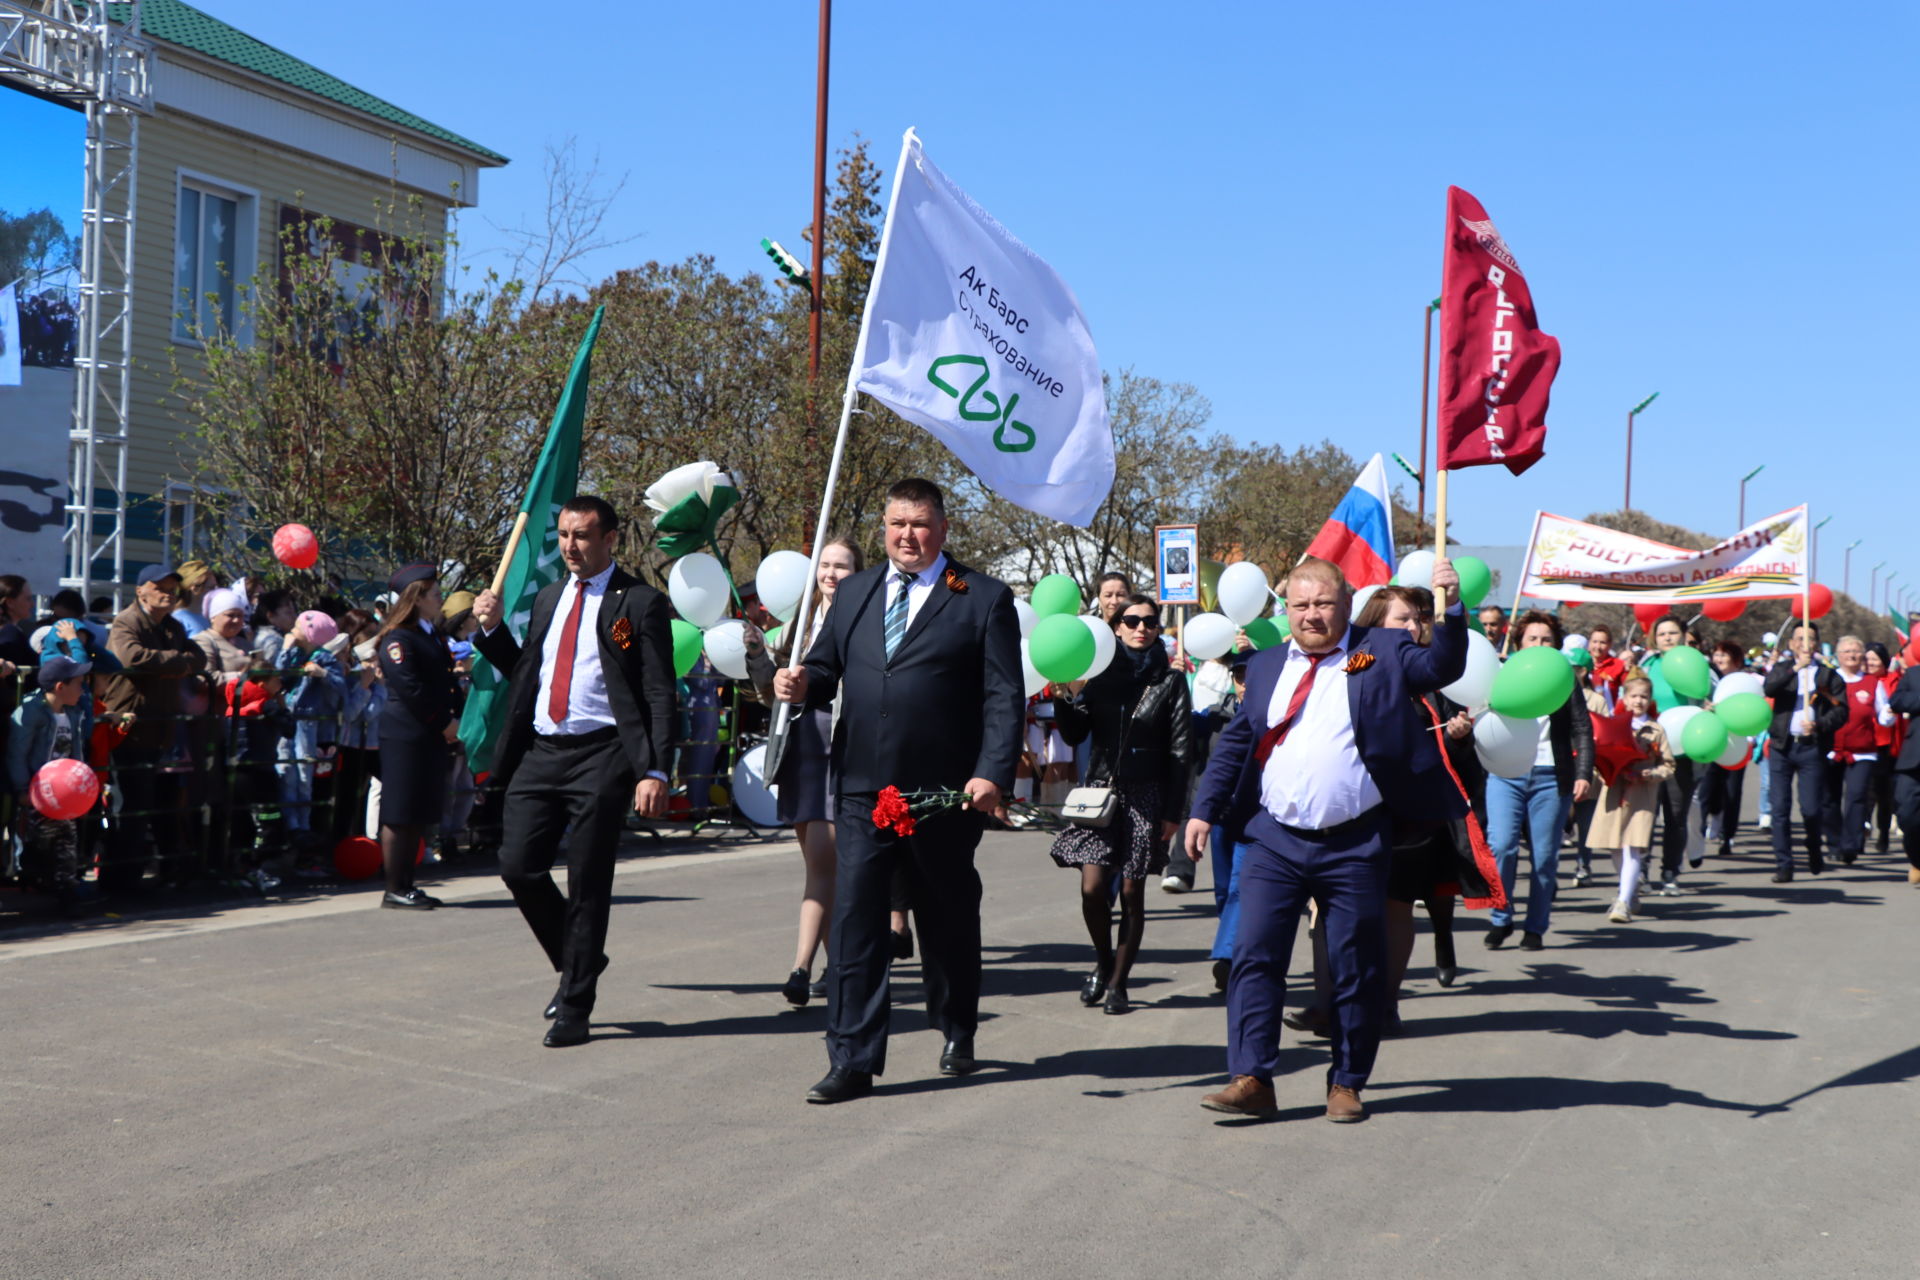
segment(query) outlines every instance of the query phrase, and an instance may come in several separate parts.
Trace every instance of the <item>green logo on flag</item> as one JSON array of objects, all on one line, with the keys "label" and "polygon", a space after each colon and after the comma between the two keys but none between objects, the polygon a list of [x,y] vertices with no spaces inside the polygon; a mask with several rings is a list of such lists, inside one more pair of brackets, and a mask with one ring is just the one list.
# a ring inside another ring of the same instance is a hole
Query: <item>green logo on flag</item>
[{"label": "green logo on flag", "polygon": [[[1027,424],[1011,420],[1020,396],[1017,392],[1010,396],[1003,407],[998,397],[985,389],[990,377],[988,361],[984,357],[969,355],[950,355],[935,359],[929,367],[928,381],[958,401],[961,419],[971,422],[999,421],[992,438],[995,447],[1003,452],[1018,453],[1032,450],[1038,438]],[[978,365],[979,375],[964,393],[941,378],[940,369],[950,365]],[[976,394],[991,407],[985,411],[969,408]],[[1025,436],[1024,441],[1011,442],[1005,437],[1009,427]]]}]

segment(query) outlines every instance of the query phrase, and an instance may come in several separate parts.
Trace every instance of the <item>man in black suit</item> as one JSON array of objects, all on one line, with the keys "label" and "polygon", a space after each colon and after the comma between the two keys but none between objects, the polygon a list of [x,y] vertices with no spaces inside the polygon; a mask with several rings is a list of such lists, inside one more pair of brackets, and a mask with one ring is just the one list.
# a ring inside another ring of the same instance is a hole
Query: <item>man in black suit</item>
[{"label": "man in black suit", "polygon": [[[885,1066],[889,1011],[890,882],[896,862],[906,870],[921,938],[929,1020],[946,1040],[937,1066],[943,1075],[972,1072],[980,981],[980,882],[973,859],[987,813],[1004,813],[1003,794],[1012,784],[1025,722],[1018,621],[1006,585],[949,559],[942,551],[948,532],[942,492],[930,482],[910,478],[891,487],[884,510],[885,563],[842,581],[825,628],[801,667],[778,673],[775,693],[786,701],[825,707],[839,691],[843,702],[830,754],[837,785],[837,878],[829,948],[829,1072],[806,1096],[810,1103],[834,1103],[864,1095]],[[967,805],[918,818],[915,831],[903,836],[876,828],[872,817],[878,793],[890,785],[904,792],[965,792]]]},{"label": "man in black suit", "polygon": [[[629,807],[653,818],[664,814],[674,709],[674,677],[667,601],[661,593],[621,570],[613,561],[620,521],[610,504],[584,495],[564,504],[558,518],[559,549],[570,575],[537,594],[524,649],[501,624],[504,604],[491,590],[477,596],[472,611],[481,628],[473,642],[498,672],[510,673],[508,717],[492,766],[505,791],[500,865],[504,880],[561,980],[545,1015],[554,1021],[543,1042],[551,1048],[585,1043],[604,957],[616,847]],[[550,873],[570,825],[566,846],[569,888],[563,898]]]},{"label": "man in black suit", "polygon": [[1819,634],[1816,624],[1797,625],[1790,641],[1792,658],[1777,658],[1765,677],[1764,690],[1774,709],[1769,738],[1769,775],[1772,848],[1776,862],[1775,883],[1790,883],[1794,877],[1791,816],[1793,783],[1799,779],[1800,805],[1809,873],[1819,875],[1824,869],[1822,845],[1826,806],[1836,801],[1827,794],[1827,758],[1836,731],[1845,724],[1848,716],[1843,677],[1818,660]]},{"label": "man in black suit", "polygon": [[[1920,889],[1920,732],[1910,720],[1906,737],[1895,763],[1893,790],[1896,817],[1902,829],[1905,851],[1909,860],[1908,883]],[[1904,672],[1888,701],[1893,711],[1912,717],[1920,716],[1920,667],[1910,667]]]}]

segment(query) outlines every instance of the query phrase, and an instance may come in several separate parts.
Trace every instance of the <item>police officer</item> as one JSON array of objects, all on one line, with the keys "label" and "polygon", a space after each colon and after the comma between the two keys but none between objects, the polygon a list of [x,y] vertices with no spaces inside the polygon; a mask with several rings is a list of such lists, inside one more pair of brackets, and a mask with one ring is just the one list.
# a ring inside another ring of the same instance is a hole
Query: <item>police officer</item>
[{"label": "police officer", "polygon": [[398,570],[388,582],[396,597],[375,640],[376,655],[389,695],[379,720],[380,838],[386,881],[382,908],[433,909],[441,902],[413,885],[417,852],[424,829],[436,828],[441,820],[458,723],[454,715],[454,669],[444,636],[433,628],[441,617],[443,603],[434,567],[419,563]]}]

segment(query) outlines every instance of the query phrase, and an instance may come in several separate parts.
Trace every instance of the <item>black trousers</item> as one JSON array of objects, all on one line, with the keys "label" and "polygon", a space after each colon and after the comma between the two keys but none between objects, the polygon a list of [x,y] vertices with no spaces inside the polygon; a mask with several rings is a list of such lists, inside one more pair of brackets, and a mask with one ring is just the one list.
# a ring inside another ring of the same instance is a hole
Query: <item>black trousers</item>
[{"label": "black trousers", "polygon": [[1661,782],[1658,797],[1662,842],[1662,880],[1673,880],[1677,878],[1689,837],[1689,820],[1696,787],[1695,762],[1688,757],[1677,756],[1673,773]]},{"label": "black trousers", "polygon": [[183,850],[191,847],[185,833],[185,795],[178,775],[161,770],[162,751],[121,744],[111,757],[113,783],[119,788],[121,801],[107,855],[102,864],[100,878],[103,889],[137,889],[144,880],[151,832],[151,846],[159,857],[159,870],[162,881],[176,879],[184,865]]},{"label": "black trousers", "polygon": [[1876,761],[1828,761],[1826,765],[1826,785],[1827,805],[1825,827],[1826,838],[1840,860],[1849,862],[1865,851],[1866,831],[1872,803],[1872,790]]},{"label": "black trousers", "polygon": [[1911,867],[1920,868],[1920,770],[1894,771],[1892,778],[1895,814],[1903,832],[1904,848]]},{"label": "black trousers", "polygon": [[[594,1008],[608,923],[617,843],[634,795],[635,781],[628,759],[615,736],[586,742],[537,736],[507,785],[500,862],[502,878],[560,979],[562,1011],[585,1014]],[[562,839],[569,882],[567,893],[562,896],[550,873],[562,852]]]},{"label": "black trousers", "polygon": [[890,1011],[890,913],[895,867],[903,869],[917,927],[929,1023],[949,1039],[973,1036],[977,1025],[981,975],[980,904],[983,889],[973,860],[983,829],[981,816],[971,810],[951,811],[920,820],[913,835],[901,838],[875,828],[871,817],[876,797],[872,793],[841,796],[837,803],[837,877],[830,936],[828,1052],[832,1066],[884,1074]]},{"label": "black trousers", "polygon": [[1792,739],[1782,748],[1776,744],[1770,758],[1770,802],[1772,847],[1778,871],[1793,871],[1792,838],[1792,793],[1795,780],[1799,781],[1801,818],[1810,870],[1822,860],[1822,842],[1826,810],[1831,801],[1826,788],[1826,759],[1817,742],[1810,739]]}]

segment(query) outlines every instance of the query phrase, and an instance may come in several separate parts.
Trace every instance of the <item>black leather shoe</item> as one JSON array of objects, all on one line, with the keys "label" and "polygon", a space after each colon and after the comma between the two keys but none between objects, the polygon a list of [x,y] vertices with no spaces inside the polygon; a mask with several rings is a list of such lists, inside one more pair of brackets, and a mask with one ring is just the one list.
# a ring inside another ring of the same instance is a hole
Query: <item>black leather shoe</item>
[{"label": "black leather shoe", "polygon": [[1110,1015],[1122,1015],[1130,1012],[1130,1003],[1125,987],[1116,985],[1109,990],[1104,1003],[1104,1013]]},{"label": "black leather shoe", "polygon": [[1815,854],[1809,856],[1808,862],[1810,874],[1818,876],[1825,871],[1825,861],[1822,855]]},{"label": "black leather shoe", "polygon": [[794,968],[781,989],[781,994],[790,1005],[796,1008],[804,1007],[810,999],[809,974],[805,968]]},{"label": "black leather shoe", "polygon": [[855,1099],[870,1094],[873,1087],[873,1074],[840,1067],[835,1067],[808,1091],[805,1097],[806,1102],[814,1104],[831,1104]]},{"label": "black leather shoe", "polygon": [[1522,951],[1538,951],[1543,949],[1543,939],[1541,934],[1528,931],[1523,931],[1519,946]]},{"label": "black leather shoe", "polygon": [[912,932],[910,928],[904,931],[896,931],[891,933],[891,955],[894,960],[907,960],[912,958],[914,953],[914,941]]},{"label": "black leather shoe", "polygon": [[[552,1020],[559,1016],[561,1003],[564,992],[564,982],[557,990],[542,1014],[545,1019]],[[604,973],[610,963],[610,957],[604,954],[601,957],[596,971],[596,975]]]},{"label": "black leather shoe", "polygon": [[1483,945],[1489,949],[1496,949],[1502,946],[1512,934],[1514,930],[1512,925],[1503,925],[1489,928],[1483,936]]},{"label": "black leather shoe", "polygon": [[1438,984],[1443,988],[1451,988],[1457,979],[1458,971],[1457,966],[1437,966],[1436,971],[1436,977]]},{"label": "black leather shoe", "polygon": [[1088,1007],[1098,1005],[1105,995],[1108,987],[1108,977],[1097,967],[1085,979],[1080,997],[1081,1002]]},{"label": "black leather shoe", "polygon": [[425,910],[437,908],[441,904],[440,900],[432,897],[416,887],[403,894],[384,892],[381,904],[381,908]]},{"label": "black leather shoe", "polygon": [[1793,872],[1789,870],[1787,871],[1777,871],[1772,875],[1771,880],[1774,883],[1789,883],[1793,881],[1794,877]]},{"label": "black leather shoe", "polygon": [[546,1047],[568,1047],[586,1043],[589,1038],[589,1017],[585,1014],[576,1014],[569,1011],[558,1016],[546,1033],[543,1042]]},{"label": "black leather shoe", "polygon": [[969,1035],[948,1040],[939,1059],[938,1068],[940,1074],[950,1076],[962,1076],[974,1072],[977,1068],[974,1052],[973,1037]]}]

